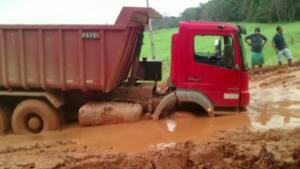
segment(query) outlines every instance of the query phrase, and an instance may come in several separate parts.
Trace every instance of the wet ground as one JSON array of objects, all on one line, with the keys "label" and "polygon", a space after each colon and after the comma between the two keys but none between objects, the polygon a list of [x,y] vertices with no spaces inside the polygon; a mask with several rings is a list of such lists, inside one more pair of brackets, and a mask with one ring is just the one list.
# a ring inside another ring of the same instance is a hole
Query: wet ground
[{"label": "wet ground", "polygon": [[252,78],[251,89],[251,102],[247,114],[251,122],[251,128],[256,129],[263,129],[286,128],[294,128],[300,126],[300,71],[298,66],[293,68],[285,68],[277,69],[271,72],[267,72],[260,76],[256,76]]},{"label": "wet ground", "polygon": [[[291,133],[293,129],[300,127],[300,70],[298,66],[291,68],[282,68],[266,69],[261,75],[257,74],[251,77],[251,103],[247,111],[228,115],[218,116],[214,118],[202,117],[196,117],[193,114],[185,112],[176,112],[171,118],[158,121],[145,120],[134,123],[82,128],[75,124],[67,127],[61,131],[51,132],[45,134],[28,136],[7,135],[0,137],[0,168],[8,167],[13,168],[24,168],[28,167],[37,168],[69,168],[59,164],[66,164],[68,159],[74,163],[73,156],[81,156],[77,159],[87,159],[98,162],[102,160],[106,165],[106,161],[123,160],[127,163],[142,161],[146,158],[152,159],[152,163],[149,164],[149,168],[154,165],[152,158],[165,153],[165,151],[170,149],[175,152],[167,160],[173,159],[177,160],[178,155],[187,153],[192,166],[197,160],[190,160],[192,151],[204,148],[199,145],[206,144],[211,142],[213,146],[205,146],[208,150],[223,147],[221,155],[224,162],[223,158],[229,150],[224,150],[224,145],[240,155],[244,153],[248,149],[254,151],[256,162],[260,158],[259,153],[265,153],[271,159],[263,159],[263,164],[260,163],[256,168],[268,168],[268,160],[274,163],[277,159],[276,154],[270,152],[277,150],[264,147],[265,144],[271,143],[275,141],[274,145],[279,146],[281,145],[286,146],[281,152],[290,151],[290,154],[284,154],[288,160],[291,160],[293,166],[297,166],[297,151],[294,159],[291,153],[298,150],[299,144],[294,143],[300,139],[299,134],[295,136],[287,136],[287,133]],[[51,158],[54,160],[47,165],[41,166],[42,162],[31,164],[30,160],[42,160],[45,158]],[[257,133],[268,133],[259,135],[268,136],[259,139]],[[86,167],[80,162],[81,168],[85,168],[92,163],[88,161]],[[114,154],[111,159],[106,157],[107,153]],[[134,157],[139,159],[132,160],[128,154],[133,154]],[[206,161],[198,162],[200,167],[206,163]],[[145,163],[142,167],[137,164],[137,168],[147,168]],[[217,161],[220,160],[216,154],[212,154]],[[13,158],[12,161],[4,163],[8,158]],[[237,160],[234,158],[228,157],[228,160]],[[200,158],[203,159],[208,158],[209,155]],[[189,166],[186,161],[183,166]],[[285,143],[286,139],[293,139]],[[240,146],[240,142],[247,145]],[[287,129],[286,131],[278,130],[280,129]],[[220,132],[223,136],[220,140]],[[270,134],[272,138],[268,141]],[[108,162],[108,166],[113,164]],[[221,166],[226,166],[223,162]],[[257,141],[258,146],[253,140]],[[235,168],[230,165],[229,168]],[[85,157],[90,155],[91,158]],[[232,137],[233,141],[229,141]],[[101,156],[105,154],[105,158]]]}]

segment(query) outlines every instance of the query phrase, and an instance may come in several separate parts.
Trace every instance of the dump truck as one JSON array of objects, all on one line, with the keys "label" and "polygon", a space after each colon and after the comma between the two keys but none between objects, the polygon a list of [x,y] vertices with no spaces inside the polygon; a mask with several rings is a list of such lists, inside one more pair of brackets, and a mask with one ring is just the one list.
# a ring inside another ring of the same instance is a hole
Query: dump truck
[{"label": "dump truck", "polygon": [[[78,110],[83,106],[89,103],[113,102],[136,103],[142,106],[143,112],[149,113],[154,120],[158,120],[161,116],[165,109],[171,108],[181,103],[192,103],[197,105],[210,116],[214,116],[216,108],[243,108],[249,104],[248,78],[246,59],[243,46],[242,35],[245,31],[242,27],[233,24],[213,22],[198,22],[192,21],[179,23],[179,31],[172,36],[171,43],[171,54],[170,77],[167,84],[163,90],[156,83],[162,80],[162,62],[157,60],[150,60],[140,56],[143,40],[144,32],[150,18],[161,18],[160,14],[152,8],[124,7],[114,25],[0,25],[0,133],[4,133],[10,129],[16,134],[37,133],[49,130],[58,130],[62,125],[63,118],[71,114],[78,117]],[[69,112],[72,107],[76,110]]]}]

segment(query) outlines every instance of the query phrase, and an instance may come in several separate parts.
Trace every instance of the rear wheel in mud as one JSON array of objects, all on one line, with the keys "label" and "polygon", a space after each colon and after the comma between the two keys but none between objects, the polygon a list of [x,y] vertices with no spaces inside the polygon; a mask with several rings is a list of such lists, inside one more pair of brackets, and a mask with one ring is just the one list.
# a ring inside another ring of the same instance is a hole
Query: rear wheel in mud
[{"label": "rear wheel in mud", "polygon": [[32,99],[28,99],[18,104],[13,113],[12,118],[12,128],[14,132],[14,133],[18,134],[35,133],[39,133],[45,131],[58,129],[60,126],[60,120],[59,115],[56,109],[52,106],[46,102],[44,101]]},{"label": "rear wheel in mud", "polygon": [[10,126],[10,121],[11,113],[10,111],[6,106],[0,105],[0,135],[3,134],[4,134],[9,130]]}]

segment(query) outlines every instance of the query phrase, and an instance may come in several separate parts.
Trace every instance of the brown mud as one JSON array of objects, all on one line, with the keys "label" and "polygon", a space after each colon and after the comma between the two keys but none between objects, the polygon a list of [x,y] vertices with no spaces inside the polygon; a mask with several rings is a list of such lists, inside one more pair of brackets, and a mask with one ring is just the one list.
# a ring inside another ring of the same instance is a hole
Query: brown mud
[{"label": "brown mud", "polygon": [[90,127],[80,127],[76,124],[66,127],[63,131],[50,132],[38,135],[12,135],[0,136],[0,168],[43,168],[47,169],[68,168],[80,169],[85,168],[108,168],[116,169],[120,168],[136,169],[143,168],[147,169],[158,168],[165,169],[172,168],[176,169],[199,168],[207,169],[214,168],[256,168],[260,169],[271,168],[300,168],[300,69],[300,64],[296,63],[294,67],[275,67],[263,69],[262,74],[252,73],[250,86],[251,96],[251,102],[248,111],[209,118],[205,116],[196,117],[193,113],[177,112],[168,119],[157,121],[145,120],[133,123]]},{"label": "brown mud", "polygon": [[188,141],[181,143],[165,144],[156,145],[149,151],[137,153],[122,153],[100,148],[95,149],[87,146],[79,146],[78,142],[73,140],[42,142],[33,143],[0,149],[0,168],[24,168],[55,169],[59,168],[78,169],[96,169],[100,168],[105,169],[137,169],[141,168],[150,169],[185,169],[189,168],[196,169],[215,169],[224,168],[228,169],[239,168],[255,168],[259,169],[274,168],[285,168],[295,169],[300,167],[300,129],[288,130],[271,130],[264,132],[254,132],[246,128],[239,129],[224,131],[220,131],[214,139],[207,143],[198,144]]}]

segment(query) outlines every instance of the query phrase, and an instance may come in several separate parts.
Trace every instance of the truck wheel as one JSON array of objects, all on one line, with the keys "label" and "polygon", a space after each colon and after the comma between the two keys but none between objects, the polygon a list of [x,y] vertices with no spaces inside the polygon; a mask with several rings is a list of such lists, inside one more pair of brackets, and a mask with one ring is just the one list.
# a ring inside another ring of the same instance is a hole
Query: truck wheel
[{"label": "truck wheel", "polygon": [[0,105],[0,135],[3,134],[5,134],[10,127],[10,121],[11,113],[8,108],[2,105]]},{"label": "truck wheel", "polygon": [[60,121],[58,113],[54,107],[43,101],[39,100],[30,99],[22,102],[18,104],[18,105],[15,109],[12,116],[12,127],[13,131],[17,134],[38,133],[45,131],[58,129],[60,126]]}]

